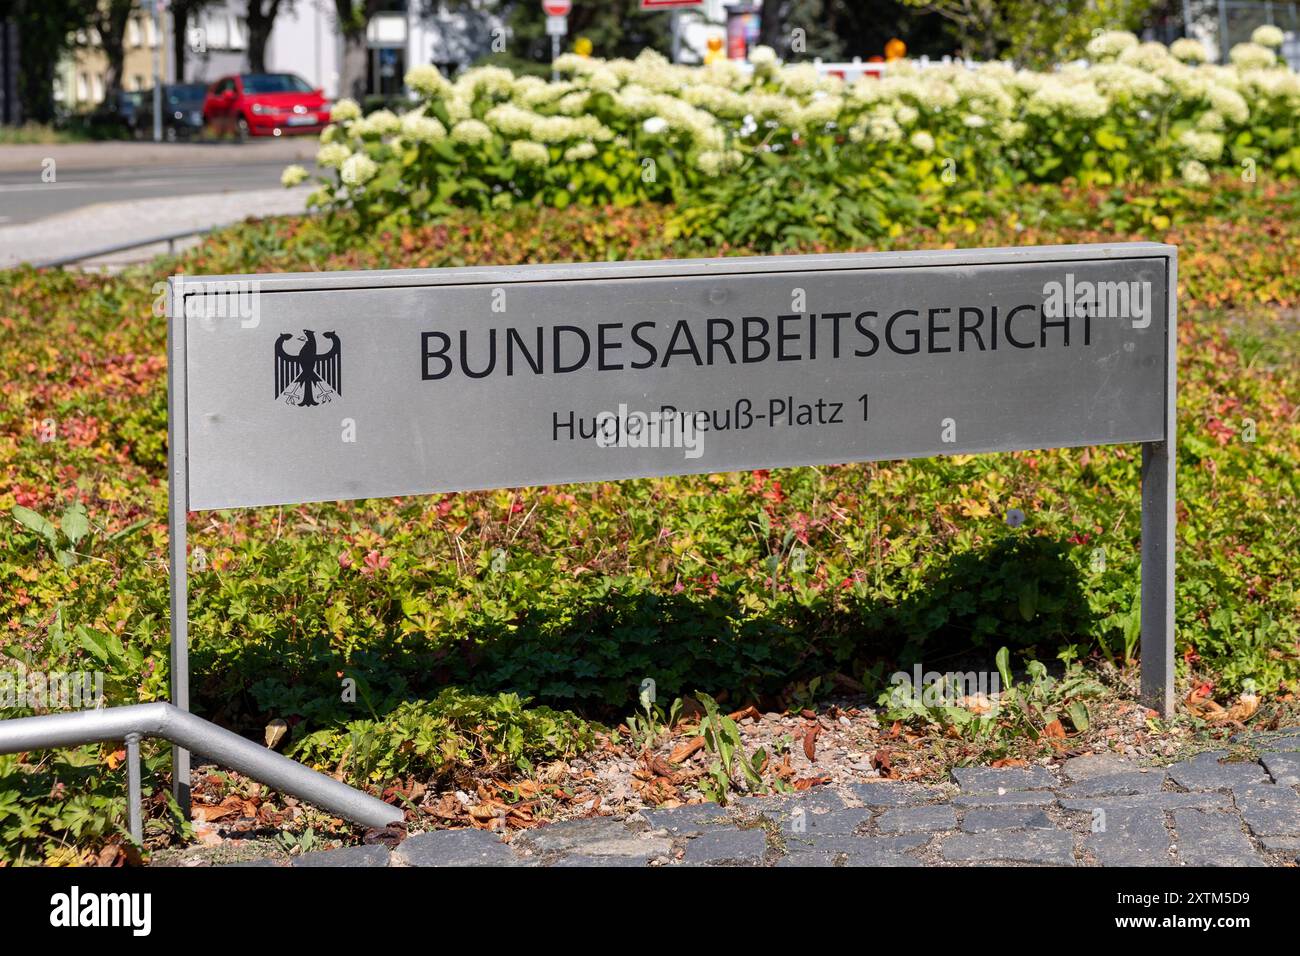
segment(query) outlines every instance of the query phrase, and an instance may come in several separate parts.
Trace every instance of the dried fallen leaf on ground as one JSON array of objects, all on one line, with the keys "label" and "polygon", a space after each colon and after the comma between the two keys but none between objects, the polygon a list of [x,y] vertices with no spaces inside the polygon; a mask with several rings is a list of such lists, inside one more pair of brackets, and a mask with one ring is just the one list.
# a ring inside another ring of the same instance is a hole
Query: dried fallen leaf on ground
[{"label": "dried fallen leaf on ground", "polygon": [[1067,736],[1065,730],[1060,720],[1056,719],[1047,724],[1044,730],[1044,735],[1049,738],[1054,738],[1063,739]]},{"label": "dried fallen leaf on ground", "polygon": [[700,735],[675,747],[668,757],[669,763],[679,764],[689,759],[705,746],[705,739]]},{"label": "dried fallen leaf on ground", "polygon": [[793,782],[793,786],[796,791],[805,791],[815,786],[822,785],[829,783],[832,779],[828,774],[815,777],[798,779]]},{"label": "dried fallen leaf on ground", "polygon": [[269,749],[275,749],[284,737],[288,729],[288,724],[282,719],[276,718],[269,722],[266,727],[264,733],[265,746]]},{"label": "dried fallen leaf on ground", "polygon": [[816,740],[822,729],[819,723],[814,723],[806,730],[803,740],[803,749],[807,759],[811,762],[816,762]]},{"label": "dried fallen leaf on ground", "polygon": [[891,778],[895,776],[895,772],[892,766],[892,760],[890,748],[883,748],[872,756],[871,761],[871,765],[880,773],[881,777],[887,778]]},{"label": "dried fallen leaf on ground", "polygon": [[959,701],[959,705],[971,713],[977,715],[983,715],[991,712],[994,708],[994,703],[987,695],[980,693],[979,694],[963,696]]},{"label": "dried fallen leaf on ground", "polygon": [[995,769],[999,769],[1009,767],[1028,767],[1030,763],[1026,760],[1021,758],[1004,758],[993,761],[990,766]]}]

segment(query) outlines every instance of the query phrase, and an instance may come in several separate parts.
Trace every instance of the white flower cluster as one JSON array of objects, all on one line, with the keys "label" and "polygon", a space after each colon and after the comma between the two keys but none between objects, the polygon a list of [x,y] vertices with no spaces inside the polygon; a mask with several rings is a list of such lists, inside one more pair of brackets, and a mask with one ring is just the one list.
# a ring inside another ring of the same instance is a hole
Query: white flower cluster
[{"label": "white flower cluster", "polygon": [[[422,155],[488,164],[509,157],[520,167],[537,168],[593,161],[634,166],[659,151],[673,151],[706,178],[746,168],[760,152],[791,156],[815,136],[837,148],[888,152],[916,159],[967,149],[990,157],[1017,144],[1013,157],[1066,149],[1053,142],[1092,143],[1102,149],[1145,149],[1156,140],[1188,182],[1233,158],[1224,145],[1252,126],[1292,123],[1300,108],[1300,77],[1277,59],[1283,34],[1274,27],[1259,27],[1249,41],[1232,47],[1229,66],[1210,64],[1207,49],[1197,41],[1183,38],[1166,47],[1118,30],[1100,33],[1087,44],[1088,61],[1069,64],[1048,72],[1021,71],[1006,63],[931,65],[923,70],[909,60],[890,63],[882,77],[866,76],[853,82],[821,75],[811,63],[784,64],[765,46],[752,51],[749,71],[728,60],[697,68],[673,64],[650,50],[633,59],[604,60],[567,54],[555,62],[560,79],[554,82],[489,66],[470,69],[451,81],[432,66],[414,66],[405,78],[418,103],[401,117],[384,108],[364,116],[357,102],[341,98],[332,108],[332,123],[322,133],[317,163],[352,188],[366,185],[385,164],[402,162],[402,151],[424,144],[442,144]],[[285,185],[302,182],[299,172],[287,170]],[[1098,133],[1102,125],[1119,132]]]}]

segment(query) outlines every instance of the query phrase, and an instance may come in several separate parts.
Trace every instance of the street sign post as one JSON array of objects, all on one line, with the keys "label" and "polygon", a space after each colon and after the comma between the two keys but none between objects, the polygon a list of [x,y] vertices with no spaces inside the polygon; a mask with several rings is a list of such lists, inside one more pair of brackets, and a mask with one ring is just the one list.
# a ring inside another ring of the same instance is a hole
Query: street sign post
[{"label": "street sign post", "polygon": [[547,16],[546,25],[546,34],[551,37],[552,55],[552,81],[558,80],[558,75],[555,68],[555,63],[560,56],[562,39],[567,33],[567,16],[571,10],[571,0],[542,0],[542,7]]},{"label": "street sign post", "polygon": [[171,279],[169,405],[173,692],[175,706],[188,707],[186,515],[191,511],[790,466],[1123,443],[1142,445],[1142,694],[1165,715],[1172,711],[1176,248],[1148,243],[1027,248],[202,278]]}]

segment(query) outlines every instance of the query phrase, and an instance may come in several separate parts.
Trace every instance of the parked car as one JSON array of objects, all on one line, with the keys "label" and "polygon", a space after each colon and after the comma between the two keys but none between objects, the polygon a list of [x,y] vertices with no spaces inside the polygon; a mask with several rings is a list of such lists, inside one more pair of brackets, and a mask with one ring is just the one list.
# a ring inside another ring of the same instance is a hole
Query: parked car
[{"label": "parked car", "polygon": [[[204,127],[204,116],[203,111],[207,90],[204,84],[167,84],[163,88],[163,135],[169,141],[193,137],[201,133]],[[146,102],[151,106],[152,102],[151,94],[147,94]]]},{"label": "parked car", "polygon": [[318,133],[330,120],[330,103],[319,89],[314,88],[299,76],[288,73],[261,73],[228,76],[216,81],[208,90],[202,110],[204,120],[210,130],[217,134],[232,134],[241,139],[251,136],[268,135],[278,136],[289,133]]},{"label": "parked car", "polygon": [[105,133],[130,136],[139,136],[140,111],[144,108],[143,92],[120,90],[108,96],[92,110],[86,120],[91,128],[101,130]]}]

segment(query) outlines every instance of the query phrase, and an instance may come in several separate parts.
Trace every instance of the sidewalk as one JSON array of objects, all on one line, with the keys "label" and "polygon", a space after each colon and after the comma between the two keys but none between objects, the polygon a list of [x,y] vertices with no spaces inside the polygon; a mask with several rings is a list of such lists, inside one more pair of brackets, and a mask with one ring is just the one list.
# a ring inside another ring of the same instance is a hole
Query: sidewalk
[{"label": "sidewalk", "polygon": [[319,147],[318,137],[311,135],[295,136],[252,141],[242,144],[232,142],[158,143],[149,142],[117,141],[53,144],[21,144],[0,146],[0,172],[32,171],[38,177],[45,159],[53,158],[59,170],[191,165],[234,164],[280,161],[286,164],[312,159]]},{"label": "sidewalk", "polygon": [[[188,229],[207,229],[236,222],[250,216],[260,217],[303,213],[311,187],[303,186],[291,190],[279,188],[147,199],[91,205],[29,223],[0,227],[0,268],[10,268],[22,262],[38,263],[139,239],[147,239]],[[149,259],[166,248],[150,245],[84,264],[112,266]]]},{"label": "sidewalk", "polygon": [[261,866],[781,866],[963,866],[994,865],[1091,866],[1288,866],[1300,859],[1300,727],[1271,734],[1242,736],[1261,756],[1258,762],[1219,763],[1222,752],[1206,753],[1168,767],[1143,768],[1119,754],[1088,754],[1051,766],[956,769],[950,785],[928,787],[888,780],[823,787],[786,797],[744,797],[729,808],[702,804],[639,812],[627,818],[593,817],[513,832],[506,843],[493,831],[469,829],[431,831],[411,836],[393,849],[380,845],[347,847],[242,864]]}]

